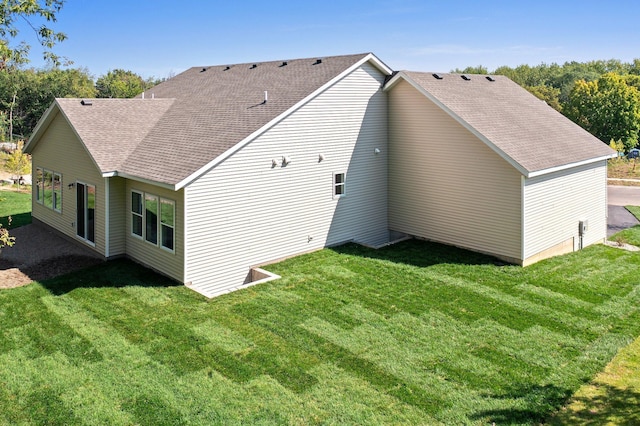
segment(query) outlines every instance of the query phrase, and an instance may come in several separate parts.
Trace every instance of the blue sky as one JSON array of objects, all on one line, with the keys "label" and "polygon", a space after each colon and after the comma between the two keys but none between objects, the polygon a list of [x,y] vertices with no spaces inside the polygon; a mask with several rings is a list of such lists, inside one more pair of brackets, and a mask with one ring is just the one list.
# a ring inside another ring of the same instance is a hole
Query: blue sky
[{"label": "blue sky", "polygon": [[[518,65],[614,58],[629,61],[640,57],[640,3],[636,0],[583,1],[564,0],[512,1],[492,0],[422,0],[373,0],[363,1],[341,0],[252,1],[182,0],[67,0],[54,28],[67,34],[69,38],[56,48],[56,52],[73,60],[75,67],[86,67],[96,78],[115,68],[131,70],[146,77],[167,77],[193,66],[227,64],[369,52],[373,52],[393,69],[445,72],[471,65],[484,65],[491,70],[502,65]],[[31,66],[43,66],[39,51],[34,45]]]}]

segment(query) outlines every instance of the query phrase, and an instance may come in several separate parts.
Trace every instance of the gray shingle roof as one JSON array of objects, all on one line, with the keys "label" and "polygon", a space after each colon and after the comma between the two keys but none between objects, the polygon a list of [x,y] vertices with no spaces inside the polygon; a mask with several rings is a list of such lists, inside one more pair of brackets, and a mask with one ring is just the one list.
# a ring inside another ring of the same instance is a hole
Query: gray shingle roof
[{"label": "gray shingle roof", "polygon": [[[389,74],[389,69],[370,53],[293,60],[201,67],[194,67],[154,87],[136,99],[89,99],[91,105],[81,104],[81,99],[57,99],[38,124],[25,149],[30,152],[54,115],[50,113],[58,106],[68,119],[102,173],[116,172],[122,175],[148,180],[176,188],[204,169],[223,154],[321,89],[327,84],[359,63],[371,60]],[[268,102],[263,103],[265,90],[268,94]]]},{"label": "gray shingle roof", "polygon": [[[321,87],[368,55],[366,54],[322,58],[322,62],[317,64],[316,58],[283,61],[241,64],[204,67],[194,67],[147,91],[145,98],[175,98],[176,102],[160,121],[142,141],[120,170],[124,173],[171,184],[176,184],[191,175]],[[262,104],[265,90],[268,94],[267,104]]]},{"label": "gray shingle roof", "polygon": [[92,99],[89,103],[79,99],[64,98],[55,100],[63,113],[73,125],[76,132],[93,158],[101,172],[106,173],[118,170],[124,162],[164,115],[176,100],[170,99],[149,101],[130,99]]},{"label": "gray shingle roof", "polygon": [[437,79],[430,73],[402,71],[402,74],[421,88],[434,100],[477,132],[529,174],[605,157],[616,154],[608,146],[512,81],[503,76],[491,76],[494,81],[489,81],[484,75],[468,75],[469,80],[464,80],[460,74],[438,74],[443,78]]}]

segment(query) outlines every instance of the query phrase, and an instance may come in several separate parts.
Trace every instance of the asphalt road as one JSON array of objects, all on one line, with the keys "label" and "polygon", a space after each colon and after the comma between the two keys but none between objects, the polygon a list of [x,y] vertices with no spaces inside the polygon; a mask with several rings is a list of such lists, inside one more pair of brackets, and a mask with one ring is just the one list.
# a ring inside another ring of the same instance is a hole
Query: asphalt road
[{"label": "asphalt road", "polygon": [[640,206],[640,187],[626,186],[620,186],[608,185],[608,225],[607,234],[609,236],[619,231],[639,224],[638,220],[623,207],[629,205]]}]

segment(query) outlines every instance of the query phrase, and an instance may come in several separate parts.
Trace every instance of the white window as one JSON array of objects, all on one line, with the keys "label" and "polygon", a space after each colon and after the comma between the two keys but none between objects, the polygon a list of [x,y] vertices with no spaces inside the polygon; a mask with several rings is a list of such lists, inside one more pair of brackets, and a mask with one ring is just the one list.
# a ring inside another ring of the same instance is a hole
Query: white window
[{"label": "white window", "polygon": [[43,175],[43,179],[44,191],[43,189],[44,206],[49,208],[53,208],[53,173],[45,169]]},{"label": "white window", "polygon": [[57,212],[61,213],[62,209],[62,173],[54,172],[38,167],[37,166],[36,171],[35,193],[36,201],[37,202]]},{"label": "white window", "polygon": [[333,173],[333,198],[339,198],[345,195],[346,175],[345,173]]},{"label": "white window", "polygon": [[62,206],[62,177],[60,173],[53,172],[53,180],[52,185],[53,189],[52,198],[53,209],[58,212],[61,212]]},{"label": "white window", "polygon": [[38,167],[36,170],[35,194],[36,202],[37,202],[41,204],[43,203],[43,194],[44,186],[43,188],[44,182],[43,169]]},{"label": "white window", "polygon": [[131,232],[133,236],[141,238],[150,243],[172,252],[174,251],[175,243],[175,201],[163,198],[156,195],[137,191],[131,191]]},{"label": "white window", "polygon": [[132,234],[141,238],[143,237],[143,213],[142,206],[143,194],[136,191],[132,191],[131,196],[131,216],[132,214],[131,230]]},{"label": "white window", "polygon": [[154,195],[146,193],[144,198],[145,202],[145,240],[157,246],[158,240],[158,197]]},{"label": "white window", "polygon": [[161,209],[161,246],[171,251],[174,251],[174,238],[175,216],[175,205],[173,201],[162,198],[160,199]]}]

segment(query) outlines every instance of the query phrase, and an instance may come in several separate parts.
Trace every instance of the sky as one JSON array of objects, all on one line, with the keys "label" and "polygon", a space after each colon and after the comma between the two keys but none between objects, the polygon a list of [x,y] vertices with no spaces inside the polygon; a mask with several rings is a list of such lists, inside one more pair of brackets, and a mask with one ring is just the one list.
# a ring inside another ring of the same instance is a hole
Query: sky
[{"label": "sky", "polygon": [[[534,1],[504,0],[366,0],[224,1],[208,0],[67,0],[52,28],[67,34],[68,39],[54,48],[56,53],[73,61],[72,67],[85,68],[96,78],[114,69],[130,70],[144,77],[167,78],[194,66],[219,65],[372,52],[394,70],[444,72],[482,64],[491,71],[500,66],[532,65],[603,59],[618,59],[627,62],[640,57],[640,1],[634,0],[540,0]],[[44,65],[35,41],[29,39],[29,30],[25,27],[18,36],[32,44],[31,65],[38,68]]]}]

